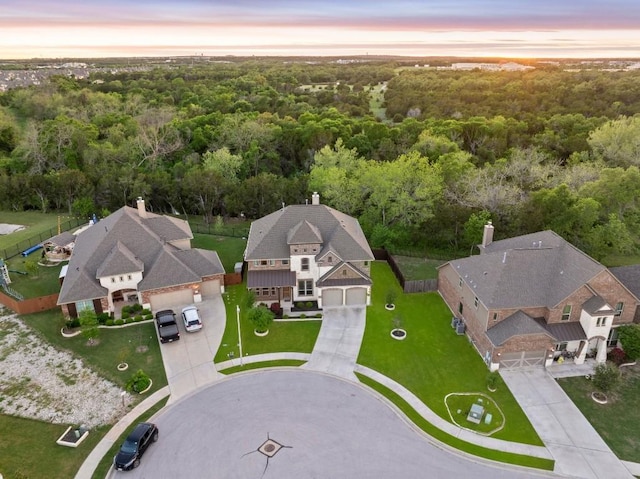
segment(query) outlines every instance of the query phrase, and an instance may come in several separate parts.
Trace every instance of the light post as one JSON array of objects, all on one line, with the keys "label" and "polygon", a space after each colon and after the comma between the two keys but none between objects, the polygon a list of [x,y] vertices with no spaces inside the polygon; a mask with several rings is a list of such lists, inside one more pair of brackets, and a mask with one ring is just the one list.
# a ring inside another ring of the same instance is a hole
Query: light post
[{"label": "light post", "polygon": [[243,366],[243,362],[242,341],[241,337],[240,320],[240,306],[238,305],[236,306],[237,318],[237,323],[239,346],[240,362],[240,366]]}]

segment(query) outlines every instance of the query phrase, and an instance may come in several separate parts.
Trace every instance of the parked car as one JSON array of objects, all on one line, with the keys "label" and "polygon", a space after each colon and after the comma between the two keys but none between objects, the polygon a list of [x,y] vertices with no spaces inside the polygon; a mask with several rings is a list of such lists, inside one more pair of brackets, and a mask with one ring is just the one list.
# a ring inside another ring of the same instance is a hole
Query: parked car
[{"label": "parked car", "polygon": [[142,456],[150,444],[158,440],[159,432],[157,426],[152,423],[139,423],[129,435],[120,448],[119,452],[114,458],[114,466],[116,470],[123,471],[129,470],[138,467]]},{"label": "parked car", "polygon": [[202,322],[199,315],[198,309],[194,306],[189,306],[182,309],[182,317],[186,331],[189,332],[193,332],[202,329]]},{"label": "parked car", "polygon": [[180,335],[174,312],[173,310],[163,310],[156,313],[156,322],[161,343],[163,343],[175,341],[180,339]]}]

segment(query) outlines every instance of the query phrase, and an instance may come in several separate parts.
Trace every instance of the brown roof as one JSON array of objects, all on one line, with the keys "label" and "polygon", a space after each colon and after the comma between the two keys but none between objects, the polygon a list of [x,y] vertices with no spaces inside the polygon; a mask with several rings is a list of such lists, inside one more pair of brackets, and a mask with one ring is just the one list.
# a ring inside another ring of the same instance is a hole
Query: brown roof
[{"label": "brown roof", "polygon": [[249,270],[247,276],[247,288],[270,287],[279,287],[296,286],[296,277],[295,272],[287,270],[263,270],[259,271],[253,270]]}]

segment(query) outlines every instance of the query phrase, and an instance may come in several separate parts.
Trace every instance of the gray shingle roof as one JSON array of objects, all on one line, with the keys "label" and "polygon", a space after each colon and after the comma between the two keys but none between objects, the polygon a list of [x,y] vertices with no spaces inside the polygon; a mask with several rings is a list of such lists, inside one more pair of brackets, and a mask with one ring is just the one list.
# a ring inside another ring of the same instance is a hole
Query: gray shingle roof
[{"label": "gray shingle roof", "polygon": [[489,245],[482,254],[449,262],[485,306],[490,309],[499,308],[553,307],[606,268],[551,231],[545,231],[538,233],[496,242]]},{"label": "gray shingle roof", "polygon": [[640,264],[627,266],[610,268],[610,272],[637,298],[640,298]]},{"label": "gray shingle roof", "polygon": [[287,239],[287,243],[291,245],[294,244],[313,244],[315,243],[322,244],[322,237],[318,229],[306,220],[300,222],[290,230]]},{"label": "gray shingle roof", "polygon": [[119,275],[134,272],[144,271],[144,264],[123,244],[118,240],[112,249],[99,267],[96,272],[96,278]]},{"label": "gray shingle roof", "polygon": [[61,246],[63,247],[75,241],[76,237],[74,234],[69,231],[65,231],[43,242],[43,244],[49,243],[53,244],[57,246]]},{"label": "gray shingle roof", "polygon": [[[140,217],[136,208],[125,206],[82,232],[77,237],[74,249],[58,300],[58,304],[62,304],[103,297],[107,295],[107,290],[101,287],[97,278],[98,270],[102,273],[116,271],[124,273],[133,271],[122,271],[127,260],[139,271],[138,263],[143,266],[144,277],[139,286],[140,291],[200,281],[203,270],[210,274],[216,274],[223,269],[216,254],[212,252],[215,257],[208,253],[192,257],[167,242],[183,239],[190,239],[192,235],[189,226],[185,221],[148,212],[146,219]],[[201,262],[196,268],[193,264]]]},{"label": "gray shingle roof", "polygon": [[288,242],[290,232],[300,223],[306,221],[315,227],[324,244],[331,243],[332,247],[343,261],[351,261],[374,260],[373,255],[360,226],[357,220],[325,205],[291,205],[277,211],[257,220],[252,223],[245,252],[245,260],[274,259],[290,257]]},{"label": "gray shingle roof", "polygon": [[487,330],[486,334],[494,346],[499,346],[503,344],[512,337],[524,335],[544,334],[554,339],[547,329],[546,329],[534,319],[522,311],[518,311]]},{"label": "gray shingle roof", "polygon": [[594,295],[582,304],[582,309],[592,315],[597,314],[612,314],[615,312],[612,308],[603,298],[598,295]]}]

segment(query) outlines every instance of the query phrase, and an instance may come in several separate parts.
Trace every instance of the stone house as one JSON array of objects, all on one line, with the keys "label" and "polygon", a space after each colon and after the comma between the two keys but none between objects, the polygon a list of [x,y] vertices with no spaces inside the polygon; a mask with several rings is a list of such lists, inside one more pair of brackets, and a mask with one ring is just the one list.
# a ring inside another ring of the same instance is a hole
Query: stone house
[{"label": "stone house", "polygon": [[216,251],[191,248],[192,233],[188,223],[183,220],[146,211],[144,199],[138,198],[136,208],[125,206],[78,234],[62,284],[58,302],[67,317],[77,317],[79,310],[92,309],[97,313],[114,312],[119,301],[137,302],[150,309],[157,310],[200,301],[205,298],[220,294],[224,289],[224,270]]},{"label": "stone house", "polygon": [[257,302],[269,305],[277,304],[287,315],[297,303],[317,303],[318,310],[329,306],[354,305],[369,305],[371,300],[370,264],[374,257],[358,221],[354,218],[320,203],[320,196],[314,192],[311,204],[287,206],[257,220],[252,223],[244,256],[247,266],[247,287],[255,293]]},{"label": "stone house", "polygon": [[438,290],[454,315],[463,321],[469,338],[490,368],[548,365],[554,360],[583,363],[589,355],[598,362],[606,361],[607,349],[617,345],[617,326],[634,322],[639,300],[627,286],[607,268],[566,241],[552,231],[545,231],[493,242],[493,225],[487,224],[485,228],[479,255],[447,262],[438,270]]}]

